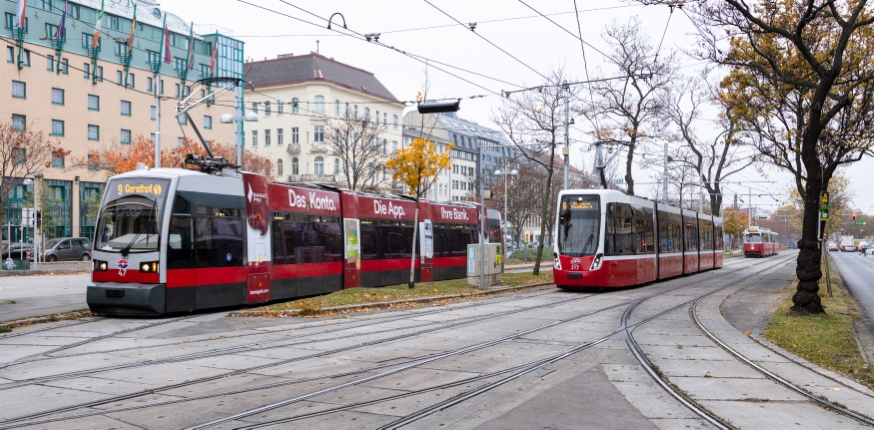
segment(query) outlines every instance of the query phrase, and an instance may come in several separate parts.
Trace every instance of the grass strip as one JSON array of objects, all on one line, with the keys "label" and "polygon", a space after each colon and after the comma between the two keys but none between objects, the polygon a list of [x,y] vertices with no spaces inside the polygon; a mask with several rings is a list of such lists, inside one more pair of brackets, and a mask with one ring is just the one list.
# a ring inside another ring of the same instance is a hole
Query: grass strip
[{"label": "grass strip", "polygon": [[[414,289],[409,289],[407,284],[396,285],[374,288],[355,288],[338,291],[325,295],[283,302],[251,310],[255,311],[278,311],[297,310],[307,312],[325,308],[331,308],[339,306],[353,305],[411,299],[460,294],[474,294],[482,291],[477,287],[468,285],[466,278],[442,281],[416,283]],[[507,287],[519,286],[537,283],[552,282],[553,276],[552,270],[542,270],[538,277],[530,273],[506,273],[502,275],[502,286]]]},{"label": "grass strip", "polygon": [[[774,344],[819,366],[829,369],[868,387],[874,390],[874,374],[866,367],[866,363],[860,351],[854,335],[853,322],[864,324],[854,301],[844,286],[843,281],[832,263],[830,264],[832,281],[833,297],[820,297],[827,313],[816,315],[797,315],[790,312],[792,292],[796,283],[797,279],[787,287],[790,291],[775,311],[767,327],[762,335]],[[826,292],[825,278],[820,280],[820,292]]]}]

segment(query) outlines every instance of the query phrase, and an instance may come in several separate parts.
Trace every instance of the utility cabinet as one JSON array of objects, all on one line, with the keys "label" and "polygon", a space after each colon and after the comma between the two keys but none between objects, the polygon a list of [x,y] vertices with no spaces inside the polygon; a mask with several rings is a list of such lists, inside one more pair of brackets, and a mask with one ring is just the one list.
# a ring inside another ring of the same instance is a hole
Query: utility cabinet
[{"label": "utility cabinet", "polygon": [[[467,277],[469,285],[476,286],[480,286],[480,273],[483,268],[482,259],[485,258],[484,271],[484,286],[487,287],[495,285],[501,285],[501,261],[503,257],[501,245],[496,243],[482,245],[476,244],[469,244],[467,250]],[[482,250],[484,246],[484,253]]]}]

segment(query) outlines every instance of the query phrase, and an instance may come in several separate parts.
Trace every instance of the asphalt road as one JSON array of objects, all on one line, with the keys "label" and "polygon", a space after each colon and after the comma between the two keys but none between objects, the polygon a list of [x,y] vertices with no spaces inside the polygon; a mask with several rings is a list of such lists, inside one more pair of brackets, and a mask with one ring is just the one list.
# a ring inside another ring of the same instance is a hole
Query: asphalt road
[{"label": "asphalt road", "polygon": [[870,325],[874,322],[874,280],[874,256],[862,256],[855,252],[831,252],[831,255],[841,275],[851,290],[853,295],[857,300],[862,309],[859,310],[866,316],[867,323]]}]

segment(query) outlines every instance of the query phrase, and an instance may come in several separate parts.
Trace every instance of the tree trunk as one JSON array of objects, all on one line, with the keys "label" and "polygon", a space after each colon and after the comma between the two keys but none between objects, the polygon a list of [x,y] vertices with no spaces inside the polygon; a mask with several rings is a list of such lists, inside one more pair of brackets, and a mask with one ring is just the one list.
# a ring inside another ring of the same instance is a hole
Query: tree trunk
[{"label": "tree trunk", "polygon": [[807,180],[805,186],[802,231],[802,239],[797,243],[800,250],[797,260],[796,275],[799,281],[793,299],[792,311],[800,313],[825,313],[818,293],[819,288],[818,281],[822,278],[821,263],[821,243],[817,236],[819,221],[819,196],[827,182],[823,183],[823,173],[819,158],[816,153],[816,145],[822,128],[817,127],[819,120],[818,112],[811,112],[810,121],[802,138],[802,160],[807,171]]},{"label": "tree trunk", "polygon": [[533,274],[535,276],[539,276],[540,266],[544,242],[546,222],[545,221],[547,216],[550,197],[549,191],[552,183],[554,168],[555,150],[555,146],[553,143],[549,168],[547,172],[547,179],[544,196],[543,196],[541,212],[540,240],[537,248],[537,252]]},{"label": "tree trunk", "polygon": [[628,153],[626,157],[626,172],[625,179],[627,187],[627,191],[626,194],[630,196],[634,196],[634,182],[632,174],[633,168],[633,154],[636,144],[636,137],[632,136],[628,148]]},{"label": "tree trunk", "polygon": [[408,285],[409,289],[414,289],[415,277],[415,270],[416,250],[419,218],[418,220],[419,212],[419,200],[417,197],[416,203],[414,220],[414,232],[412,246],[412,252],[409,283]]}]

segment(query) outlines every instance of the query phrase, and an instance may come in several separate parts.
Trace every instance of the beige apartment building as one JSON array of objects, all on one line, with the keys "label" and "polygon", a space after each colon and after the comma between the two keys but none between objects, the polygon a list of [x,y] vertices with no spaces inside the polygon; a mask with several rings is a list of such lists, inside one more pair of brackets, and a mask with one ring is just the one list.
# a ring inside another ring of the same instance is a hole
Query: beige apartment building
[{"label": "beige apartment building", "polygon": [[[163,10],[152,0],[138,0],[136,33],[130,56],[126,50],[134,12],[132,2],[107,2],[99,51],[91,46],[100,0],[69,1],[64,38],[55,38],[63,11],[63,0],[29,2],[25,32],[16,27],[14,2],[2,2],[0,8],[6,17],[2,44],[6,61],[0,64],[0,118],[16,126],[41,130],[59,141],[70,154],[65,157],[52,157],[51,166],[41,172],[50,193],[51,207],[41,208],[45,220],[50,212],[55,225],[50,226],[48,237],[91,237],[96,221],[87,207],[98,202],[108,175],[104,172],[77,165],[74,160],[85,160],[92,153],[129,144],[139,136],[154,139],[156,127],[156,91],[162,99],[160,105],[162,148],[174,148],[183,137],[182,125],[190,138],[195,136],[187,120],[180,124],[174,115],[177,104],[192,88],[193,82],[213,74],[210,62],[214,47],[218,46],[216,75],[242,77],[243,43],[217,33],[194,36],[194,67],[187,68],[190,23]],[[203,105],[190,112],[205,139],[234,144],[234,124],[220,124],[221,114],[234,112],[234,95],[219,96],[226,101],[210,106]],[[34,184],[22,184],[9,191],[2,228],[4,238],[9,234],[13,241],[21,240],[22,233],[33,239],[33,229],[21,228],[21,208],[33,206]],[[161,34],[165,17],[171,36],[171,65],[159,60]]]},{"label": "beige apartment building", "polygon": [[385,190],[391,189],[391,177],[383,162],[400,146],[402,135],[401,117],[404,106],[372,73],[315,53],[304,55],[283,55],[275,59],[245,63],[245,80],[253,86],[247,85],[245,95],[247,109],[257,114],[260,120],[256,123],[247,123],[246,147],[273,161],[275,177],[279,181],[317,183],[345,186],[346,182],[341,159],[333,143],[338,133],[349,128],[347,118],[370,121],[382,131],[372,142],[381,149],[379,156],[369,161],[377,164],[379,184]]}]

